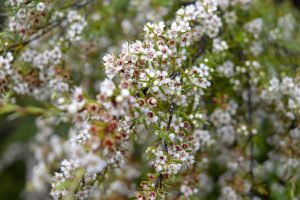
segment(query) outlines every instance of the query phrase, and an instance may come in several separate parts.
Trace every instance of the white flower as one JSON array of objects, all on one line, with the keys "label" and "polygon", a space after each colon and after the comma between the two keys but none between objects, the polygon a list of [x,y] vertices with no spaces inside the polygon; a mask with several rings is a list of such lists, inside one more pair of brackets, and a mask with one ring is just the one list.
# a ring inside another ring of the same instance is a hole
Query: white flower
[{"label": "white flower", "polygon": [[108,79],[106,79],[101,83],[100,88],[101,93],[108,97],[111,97],[113,95],[114,91],[115,87],[116,89],[115,85],[112,80]]},{"label": "white flower", "polygon": [[228,45],[227,45],[226,41],[221,40],[220,38],[215,38],[213,41],[213,52],[220,52],[228,49]]},{"label": "white flower", "polygon": [[254,35],[253,36],[257,39],[263,28],[263,20],[260,18],[256,18],[258,19],[255,19],[249,22],[245,25],[245,29],[250,33]]},{"label": "white flower", "polygon": [[98,173],[100,172],[106,167],[107,163],[98,156],[92,153],[89,153],[85,155],[80,161],[81,166],[83,166],[87,171],[87,173]]},{"label": "white flower", "polygon": [[36,6],[36,9],[39,11],[44,11],[45,7],[45,4],[43,2],[39,2]]}]

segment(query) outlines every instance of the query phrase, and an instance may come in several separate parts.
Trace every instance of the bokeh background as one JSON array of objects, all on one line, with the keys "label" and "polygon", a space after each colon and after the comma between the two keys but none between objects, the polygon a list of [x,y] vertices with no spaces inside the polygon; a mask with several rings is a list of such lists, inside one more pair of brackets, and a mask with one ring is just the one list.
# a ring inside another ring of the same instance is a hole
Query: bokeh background
[{"label": "bokeh background", "polygon": [[[28,116],[24,117],[19,117],[15,119],[7,119],[7,116],[2,115],[0,118],[0,199],[10,199],[12,200],[17,199],[21,199],[21,194],[26,184],[26,167],[27,157],[28,151],[27,144],[37,131],[35,124],[35,117]],[[4,0],[0,0],[0,31],[2,30],[6,20],[5,13]],[[116,0],[115,3],[121,13],[128,12],[127,6],[130,0]],[[300,0],[291,0],[294,6],[300,11]],[[24,97],[21,102],[25,105],[29,102],[34,105],[33,99],[24,99]],[[68,128],[63,125],[57,128],[61,130],[57,132],[62,132]],[[280,4],[287,0],[274,0],[274,4]],[[116,17],[115,24],[121,24],[121,18]]]}]

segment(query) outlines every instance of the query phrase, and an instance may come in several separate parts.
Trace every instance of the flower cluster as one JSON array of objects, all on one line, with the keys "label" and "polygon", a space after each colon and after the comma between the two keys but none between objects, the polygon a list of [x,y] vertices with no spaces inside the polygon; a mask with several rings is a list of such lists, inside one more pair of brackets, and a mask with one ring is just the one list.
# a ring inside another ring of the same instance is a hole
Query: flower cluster
[{"label": "flower cluster", "polygon": [[28,3],[25,1],[8,1],[7,3],[11,6],[16,6],[20,7],[16,16],[14,16],[10,17],[9,22],[9,27],[10,31],[15,32],[17,32],[22,35],[27,37],[35,33],[39,30],[39,28],[45,25],[46,20],[48,16],[48,12],[51,8],[53,6],[40,2],[38,3],[33,1],[33,2]]},{"label": "flower cluster", "polygon": [[[277,197],[281,199],[296,199],[299,195],[300,137],[299,114],[300,103],[299,64],[297,14],[280,11],[281,7],[273,5],[268,1],[236,0],[198,0],[194,2],[131,0],[128,4],[118,1],[87,0],[74,2],[7,0],[8,28],[0,36],[0,115],[5,115],[11,120],[21,116],[31,115],[38,116],[36,121],[37,133],[29,143],[32,156],[26,156],[28,172],[26,197],[43,198],[49,195],[54,199],[126,199],[134,197],[141,200],[150,199],[217,199],[221,200],[262,199]],[[103,57],[102,69],[97,68],[100,56]],[[281,8],[289,11],[290,7],[286,5]],[[27,107],[27,97],[32,104]],[[261,9],[272,11],[265,13]]]},{"label": "flower cluster", "polygon": [[[3,94],[5,90],[8,85],[7,83],[7,79],[6,77],[11,75],[12,73],[12,68],[11,64],[13,60],[13,57],[11,53],[8,53],[4,56],[0,56],[0,84],[1,82],[0,90],[2,94]],[[1,94],[0,99],[4,98]]]}]

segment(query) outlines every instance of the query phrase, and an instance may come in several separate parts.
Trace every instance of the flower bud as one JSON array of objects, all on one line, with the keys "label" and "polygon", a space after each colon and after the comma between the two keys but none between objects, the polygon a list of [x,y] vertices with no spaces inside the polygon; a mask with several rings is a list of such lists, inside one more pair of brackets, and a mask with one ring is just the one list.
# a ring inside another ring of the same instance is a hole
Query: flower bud
[{"label": "flower bud", "polygon": [[148,104],[152,106],[156,106],[157,104],[157,99],[156,99],[153,97],[152,97],[148,99]]}]

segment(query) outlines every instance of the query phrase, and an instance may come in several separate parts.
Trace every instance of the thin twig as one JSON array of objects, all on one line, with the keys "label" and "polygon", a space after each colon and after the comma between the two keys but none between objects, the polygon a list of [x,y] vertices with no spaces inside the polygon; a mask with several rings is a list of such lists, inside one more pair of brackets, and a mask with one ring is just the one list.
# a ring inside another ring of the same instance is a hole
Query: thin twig
[{"label": "thin twig", "polygon": [[[170,105],[168,113],[169,113],[169,116],[166,130],[169,132],[171,127],[171,123],[173,118],[174,113],[176,104],[172,101],[172,103]],[[162,179],[163,175],[161,173],[157,178],[155,183],[155,187],[156,189],[160,186]],[[162,148],[164,152],[168,153],[168,145],[165,139],[163,139],[162,142]],[[173,80],[178,76],[180,76],[180,73],[176,72],[175,72],[170,76]],[[175,96],[172,96],[172,100],[174,97]]]}]

